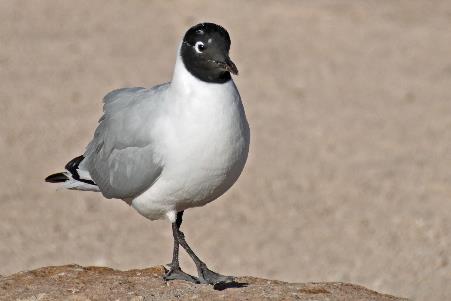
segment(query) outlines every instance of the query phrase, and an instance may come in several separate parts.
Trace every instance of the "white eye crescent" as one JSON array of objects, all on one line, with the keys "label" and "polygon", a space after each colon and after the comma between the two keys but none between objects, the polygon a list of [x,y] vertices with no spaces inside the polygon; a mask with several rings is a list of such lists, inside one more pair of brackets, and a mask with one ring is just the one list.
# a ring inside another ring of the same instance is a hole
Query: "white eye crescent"
[{"label": "white eye crescent", "polygon": [[196,42],[194,47],[197,53],[201,53],[205,50],[205,46],[203,42],[199,41],[197,42]]}]

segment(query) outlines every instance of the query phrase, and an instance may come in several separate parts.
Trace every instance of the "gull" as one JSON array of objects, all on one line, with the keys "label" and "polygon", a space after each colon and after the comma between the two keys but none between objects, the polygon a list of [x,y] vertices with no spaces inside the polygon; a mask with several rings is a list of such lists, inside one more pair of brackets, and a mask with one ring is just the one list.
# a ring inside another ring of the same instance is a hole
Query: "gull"
[{"label": "gull", "polygon": [[[222,275],[213,271],[193,252],[180,229],[184,210],[206,205],[224,194],[236,181],[244,168],[248,155],[250,139],[250,132],[241,98],[231,74],[238,75],[238,69],[229,57],[231,41],[228,33],[222,26],[212,23],[200,23],[188,29],[178,48],[173,76],[170,82],[149,88],[136,87],[114,90],[104,97],[103,115],[100,119],[92,140],[87,146],[84,153],[68,162],[65,167],[65,171],[47,176],[45,182],[58,183],[67,189],[99,192],[105,197],[123,200],[143,216],[151,220],[166,219],[171,222],[174,242],[172,260],[164,277],[166,281],[178,279],[197,283],[214,284],[232,282],[234,277]],[[196,266],[198,277],[187,274],[179,266],[179,245],[187,252]]]}]

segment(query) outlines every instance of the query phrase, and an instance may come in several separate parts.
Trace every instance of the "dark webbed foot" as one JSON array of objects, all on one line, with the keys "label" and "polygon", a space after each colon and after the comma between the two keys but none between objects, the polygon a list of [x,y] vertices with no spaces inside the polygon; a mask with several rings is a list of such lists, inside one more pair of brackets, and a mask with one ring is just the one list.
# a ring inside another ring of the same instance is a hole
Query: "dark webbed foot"
[{"label": "dark webbed foot", "polygon": [[199,277],[198,279],[200,283],[205,284],[209,284],[213,285],[217,284],[230,283],[234,282],[234,277],[230,276],[225,276],[210,270],[205,266],[202,266],[199,270]]},{"label": "dark webbed foot", "polygon": [[163,277],[163,278],[165,281],[176,280],[182,280],[198,284],[200,281],[195,277],[188,274],[184,272],[179,268],[171,268]]},{"label": "dark webbed foot", "polygon": [[[234,278],[230,276],[225,276],[215,272],[209,270],[204,262],[200,260],[196,254],[192,250],[186,242],[184,234],[180,231],[180,227],[182,220],[183,211],[177,212],[176,222],[173,223],[172,226],[174,241],[174,245],[173,260],[170,265],[171,269],[165,277],[165,280],[180,279],[189,281],[194,282],[192,279],[195,279],[195,284],[196,283],[215,285],[220,284],[229,284],[234,282]],[[196,266],[198,274],[198,278],[196,278],[183,272],[179,267],[178,258],[178,251],[179,244],[182,246],[194,262]]]}]

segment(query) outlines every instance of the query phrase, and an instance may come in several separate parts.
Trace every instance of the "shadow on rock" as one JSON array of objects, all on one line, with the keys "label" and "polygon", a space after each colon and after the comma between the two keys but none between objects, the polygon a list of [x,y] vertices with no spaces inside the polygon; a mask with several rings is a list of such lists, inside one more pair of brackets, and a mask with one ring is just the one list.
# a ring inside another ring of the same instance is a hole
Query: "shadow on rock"
[{"label": "shadow on rock", "polygon": [[233,281],[232,282],[220,283],[215,284],[213,287],[215,290],[220,291],[231,288],[238,288],[247,287],[248,285],[248,283]]}]

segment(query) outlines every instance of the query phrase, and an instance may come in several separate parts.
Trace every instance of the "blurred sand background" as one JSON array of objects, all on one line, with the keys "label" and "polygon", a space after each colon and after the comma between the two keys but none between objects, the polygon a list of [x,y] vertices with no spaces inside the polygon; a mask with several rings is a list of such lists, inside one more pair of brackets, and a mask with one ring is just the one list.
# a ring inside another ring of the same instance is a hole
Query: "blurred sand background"
[{"label": "blurred sand background", "polygon": [[[90,139],[101,113],[101,99],[111,89],[128,86],[150,86],[170,80],[178,43],[187,28],[201,21],[212,21],[226,26],[232,37],[231,56],[240,70],[240,76],[235,79],[244,101],[252,132],[252,143],[248,164],[238,183],[219,200],[203,208],[186,211],[183,228],[191,245],[211,267],[225,274],[252,275],[296,282],[319,281],[340,281],[357,283],[382,292],[424,300],[445,300],[451,297],[451,1],[233,1],[5,1],[0,1],[0,275],[43,266],[75,263],[86,265],[102,265],[126,269],[164,264],[170,261],[172,244],[170,225],[165,221],[149,222],[120,200],[104,200],[100,194],[55,190],[55,186],[42,182],[49,173],[60,171],[67,161],[82,153]],[[185,255],[182,264],[195,271]]]}]

